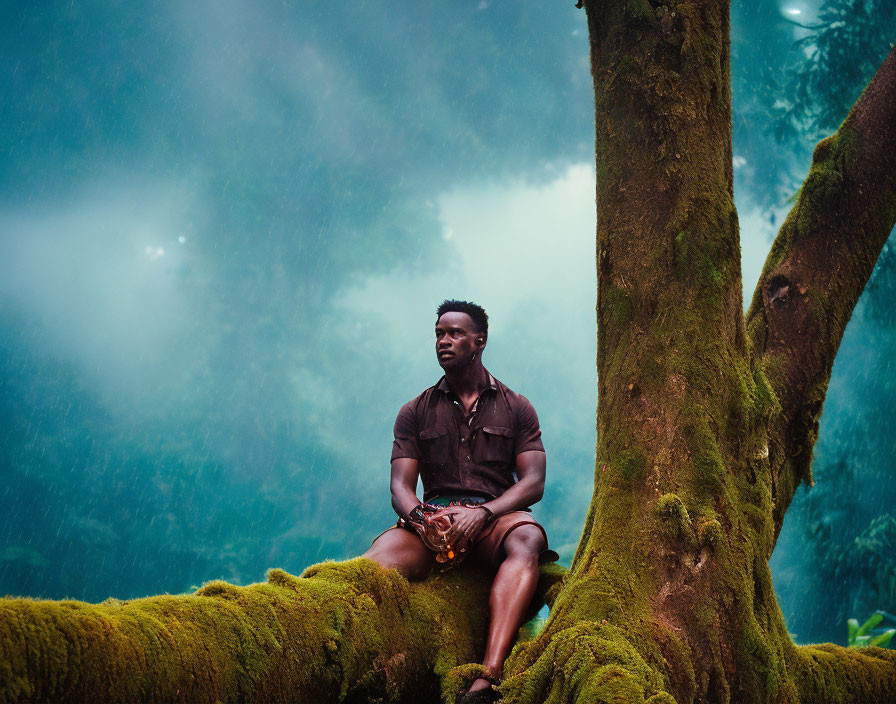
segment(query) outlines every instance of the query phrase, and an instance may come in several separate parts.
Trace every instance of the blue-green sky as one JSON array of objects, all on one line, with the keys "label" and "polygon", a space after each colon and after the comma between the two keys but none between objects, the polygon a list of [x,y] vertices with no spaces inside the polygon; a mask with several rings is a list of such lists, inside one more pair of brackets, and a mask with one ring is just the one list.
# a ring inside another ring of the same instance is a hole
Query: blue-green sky
[{"label": "blue-green sky", "polygon": [[[435,306],[445,297],[476,299],[492,317],[486,364],[499,379],[528,396],[540,414],[549,459],[547,496],[536,512],[561,552],[573,548],[592,488],[595,403],[593,107],[584,14],[570,2],[130,2],[68,0],[2,5],[0,31],[0,351],[3,445],[0,468],[9,477],[0,499],[0,591],[93,599],[186,589],[211,578],[257,581],[268,566],[298,571],[313,561],[357,555],[392,519],[387,482],[392,423],[399,406],[439,378],[431,337]],[[807,169],[813,141],[796,137],[778,145],[763,126],[769,82],[759,79],[793,58],[792,42],[806,32],[787,20],[812,21],[813,3],[735,4],[733,15],[736,197],[741,221],[745,291],[751,292],[789,195]],[[837,381],[842,415],[863,404]]]}]

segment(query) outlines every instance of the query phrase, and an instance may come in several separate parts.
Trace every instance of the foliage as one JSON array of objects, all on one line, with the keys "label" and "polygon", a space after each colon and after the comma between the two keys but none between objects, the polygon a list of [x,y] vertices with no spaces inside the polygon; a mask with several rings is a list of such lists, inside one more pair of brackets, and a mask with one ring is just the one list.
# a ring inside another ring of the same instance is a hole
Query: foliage
[{"label": "foliage", "polygon": [[810,149],[819,138],[835,131],[893,43],[896,23],[896,2],[892,0],[825,0],[819,9],[817,20],[805,26],[782,14],[782,8],[778,0],[736,0],[731,4],[734,19],[732,32],[735,164],[741,163],[736,173],[739,190],[763,209],[774,225],[774,209],[782,206],[798,185]]},{"label": "foliage", "polygon": [[784,131],[783,122],[799,133],[820,137],[835,130],[845,117],[861,91],[893,45],[896,22],[896,4],[891,0],[825,0],[818,11],[818,21],[805,27],[809,32],[793,44],[792,68],[779,99],[780,111],[778,129]]},{"label": "foliage", "polygon": [[852,618],[848,620],[848,648],[856,648],[870,646],[887,647],[894,634],[896,634],[896,629],[891,628],[879,633],[873,633],[873,629],[880,623],[883,618],[883,613],[877,612],[870,617],[865,623],[859,626],[857,619]]},{"label": "foliage", "polygon": [[869,506],[863,495],[866,490],[859,483],[854,467],[841,459],[830,465],[822,465],[818,472],[817,483],[803,499],[802,516],[806,540],[811,547],[809,560],[802,567],[814,577],[808,589],[822,593],[819,609],[807,610],[790,626],[806,640],[825,640],[834,637],[829,628],[831,623],[843,622],[850,613],[866,611],[882,605],[886,610],[896,610],[896,519],[888,513],[869,518]]}]

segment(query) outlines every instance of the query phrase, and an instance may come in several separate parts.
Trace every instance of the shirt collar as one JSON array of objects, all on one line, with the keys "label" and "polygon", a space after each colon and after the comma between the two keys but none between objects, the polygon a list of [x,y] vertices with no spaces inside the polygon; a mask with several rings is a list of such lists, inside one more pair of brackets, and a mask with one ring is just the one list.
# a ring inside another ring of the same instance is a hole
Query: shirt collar
[{"label": "shirt collar", "polygon": [[[437,384],[435,388],[446,394],[450,392],[451,390],[444,375],[443,375]],[[497,381],[486,369],[487,377],[487,384],[486,389],[497,390]]]}]

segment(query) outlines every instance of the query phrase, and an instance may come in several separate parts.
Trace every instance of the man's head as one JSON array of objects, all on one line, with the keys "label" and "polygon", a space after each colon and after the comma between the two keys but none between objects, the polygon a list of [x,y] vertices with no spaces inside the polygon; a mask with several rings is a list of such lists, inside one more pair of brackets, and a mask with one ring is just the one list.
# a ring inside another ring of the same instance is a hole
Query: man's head
[{"label": "man's head", "polygon": [[488,327],[488,317],[483,308],[472,302],[452,300],[446,300],[437,308],[436,335],[436,350],[439,363],[445,370],[461,370],[481,358],[481,353],[487,343]]}]

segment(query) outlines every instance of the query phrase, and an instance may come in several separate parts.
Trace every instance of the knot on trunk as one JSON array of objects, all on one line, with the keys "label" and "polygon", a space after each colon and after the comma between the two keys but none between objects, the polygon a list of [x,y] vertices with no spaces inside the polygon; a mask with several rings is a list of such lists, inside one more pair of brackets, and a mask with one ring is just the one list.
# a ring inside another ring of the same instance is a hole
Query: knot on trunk
[{"label": "knot on trunk", "polygon": [[666,529],[667,536],[673,542],[688,550],[694,550],[697,545],[697,537],[693,528],[686,506],[680,497],[673,493],[667,493],[660,497],[655,508],[656,514],[661,518]]},{"label": "knot on trunk", "polygon": [[767,283],[765,288],[766,300],[766,304],[768,308],[781,309],[785,307],[788,303],[791,286],[790,280],[784,275],[779,274],[772,277]]}]

